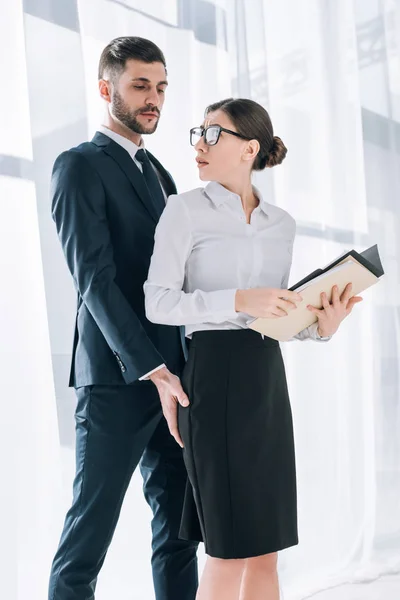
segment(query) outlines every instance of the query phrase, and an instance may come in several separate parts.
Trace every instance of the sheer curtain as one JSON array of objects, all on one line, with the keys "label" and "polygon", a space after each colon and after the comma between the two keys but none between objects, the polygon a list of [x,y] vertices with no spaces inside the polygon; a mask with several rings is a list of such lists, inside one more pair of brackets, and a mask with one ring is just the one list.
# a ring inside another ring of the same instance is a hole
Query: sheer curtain
[{"label": "sheer curtain", "polygon": [[[135,34],[154,40],[167,56],[170,85],[159,131],[145,142],[173,174],[181,192],[199,185],[187,129],[200,123],[207,103],[233,95],[252,97],[269,109],[276,131],[290,150],[282,167],[257,175],[256,182],[269,201],[285,208],[298,220],[292,281],[349,248],[363,249],[378,242],[387,276],[365,295],[365,299],[329,344],[293,343],[283,345],[294,413],[298,472],[300,545],[280,554],[280,570],[285,600],[300,600],[317,591],[344,581],[366,581],[384,573],[400,571],[400,446],[399,382],[400,86],[400,2],[396,0],[251,0],[155,0],[19,0],[0,7],[0,44],[7,91],[0,99],[3,116],[0,139],[0,234],[2,277],[0,346],[3,401],[1,452],[5,485],[0,500],[3,515],[5,583],[8,598],[40,600],[45,597],[49,566],[70,499],[74,464],[73,393],[66,388],[74,319],[75,297],[50,216],[48,189],[52,163],[59,152],[92,136],[101,119],[102,107],[97,94],[96,67],[101,50],[112,37]],[[149,510],[142,498],[140,476],[135,473],[109,555],[99,579],[97,598],[124,597],[133,600],[152,599]]]}]

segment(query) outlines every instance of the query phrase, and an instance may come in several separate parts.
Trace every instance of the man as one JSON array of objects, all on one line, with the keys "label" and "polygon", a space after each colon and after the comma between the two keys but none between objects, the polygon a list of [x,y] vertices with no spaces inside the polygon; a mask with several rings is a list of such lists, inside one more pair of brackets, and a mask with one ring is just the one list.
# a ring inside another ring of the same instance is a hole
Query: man
[{"label": "man", "polygon": [[102,52],[99,67],[99,90],[106,107],[104,123],[92,140],[61,154],[55,162],[52,178],[52,211],[63,250],[78,293],[78,303],[70,382],[77,392],[76,427],[76,453],[77,465],[72,506],[67,515],[60,543],[52,567],[48,600],[90,600],[94,598],[95,585],[116,525],[125,493],[134,470],[140,461],[146,499],[153,511],[152,566],[156,600],[194,600],[197,587],[197,545],[180,540],[178,534],[186,481],[180,438],[176,425],[177,401],[187,407],[188,401],[178,378],[184,363],[183,337],[179,328],[153,325],[145,318],[143,284],[147,277],[156,225],[168,195],[176,193],[175,183],[164,168],[143,146],[142,135],[156,132],[167,86],[166,62],[161,50],[150,41],[135,36],[114,39]]}]

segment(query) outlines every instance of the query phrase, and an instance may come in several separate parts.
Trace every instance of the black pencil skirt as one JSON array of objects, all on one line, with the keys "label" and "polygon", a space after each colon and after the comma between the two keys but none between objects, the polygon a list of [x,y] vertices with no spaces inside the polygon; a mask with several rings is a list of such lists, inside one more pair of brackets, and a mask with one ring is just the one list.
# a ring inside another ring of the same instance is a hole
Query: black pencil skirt
[{"label": "black pencil skirt", "polygon": [[182,379],[183,386],[190,399],[190,407],[179,407],[179,430],[184,443],[184,456],[188,477],[180,534],[181,539],[203,541],[208,556],[227,559],[255,557],[277,551],[298,544],[295,460],[292,417],[284,366],[279,343],[250,330],[215,330],[194,333],[189,350],[189,355]]}]

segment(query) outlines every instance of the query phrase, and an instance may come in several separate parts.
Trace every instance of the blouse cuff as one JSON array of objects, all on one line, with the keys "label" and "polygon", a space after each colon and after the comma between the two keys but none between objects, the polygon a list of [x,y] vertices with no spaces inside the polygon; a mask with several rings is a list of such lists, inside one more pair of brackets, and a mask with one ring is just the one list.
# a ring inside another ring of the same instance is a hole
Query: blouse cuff
[{"label": "blouse cuff", "polygon": [[235,289],[221,290],[216,291],[212,293],[212,299],[210,308],[211,308],[213,317],[217,318],[220,316],[227,320],[235,319],[237,316],[237,311],[235,310],[236,288]]},{"label": "blouse cuff", "polygon": [[318,327],[319,325],[317,320],[316,322],[311,325],[307,328],[307,331],[309,335],[309,337],[315,341],[319,341],[324,342],[329,341],[332,337],[333,336],[328,336],[324,337],[320,336],[318,332]]}]

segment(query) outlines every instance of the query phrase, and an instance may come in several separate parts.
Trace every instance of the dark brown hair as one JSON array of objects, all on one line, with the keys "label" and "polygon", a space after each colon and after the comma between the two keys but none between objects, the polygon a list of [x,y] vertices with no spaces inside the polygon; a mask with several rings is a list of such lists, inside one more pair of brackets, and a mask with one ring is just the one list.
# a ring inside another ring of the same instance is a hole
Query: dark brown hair
[{"label": "dark brown hair", "polygon": [[166,69],[166,63],[164,55],[158,46],[149,40],[143,38],[126,36],[113,39],[104,49],[100,58],[98,70],[98,80],[103,79],[106,75],[113,80],[119,76],[124,70],[128,60],[132,59],[148,63],[161,62]]},{"label": "dark brown hair", "polygon": [[268,113],[261,105],[254,101],[249,99],[236,99],[230,98],[215,103],[208,106],[205,112],[205,116],[214,111],[221,110],[225,112],[232,122],[238,132],[246,138],[255,139],[259,142],[260,146],[259,152],[253,164],[253,170],[260,171],[267,167],[272,167],[281,163],[284,159],[287,153],[287,149],[281,139],[274,135],[272,123]]}]

